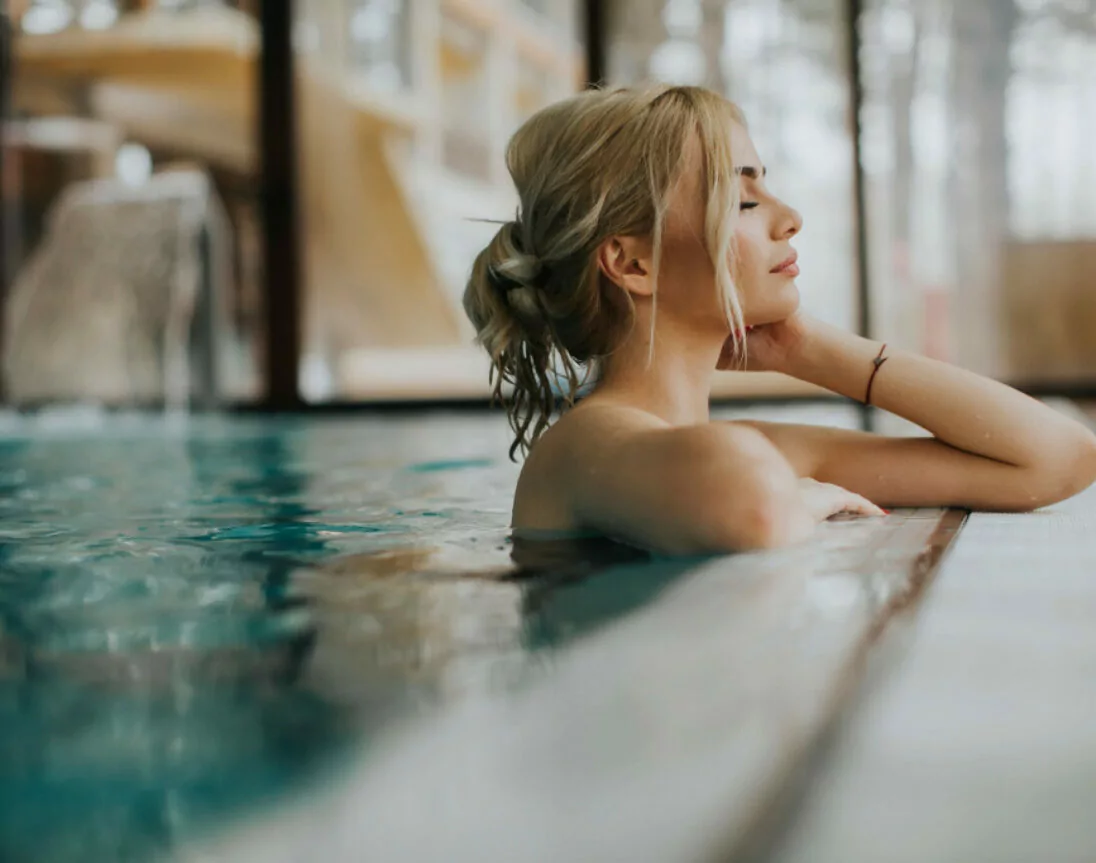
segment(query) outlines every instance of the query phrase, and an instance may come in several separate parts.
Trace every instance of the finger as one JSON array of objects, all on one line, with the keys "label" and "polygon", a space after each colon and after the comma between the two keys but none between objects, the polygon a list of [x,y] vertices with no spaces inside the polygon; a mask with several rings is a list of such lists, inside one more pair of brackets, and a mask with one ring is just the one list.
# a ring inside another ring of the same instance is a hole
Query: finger
[{"label": "finger", "polygon": [[884,511],[866,498],[837,485],[827,484],[829,488],[834,494],[832,502],[832,513],[842,512],[866,515],[884,515]]},{"label": "finger", "polygon": [[843,508],[841,511],[873,516],[881,516],[886,514],[882,509],[862,496],[849,492],[843,503]]}]

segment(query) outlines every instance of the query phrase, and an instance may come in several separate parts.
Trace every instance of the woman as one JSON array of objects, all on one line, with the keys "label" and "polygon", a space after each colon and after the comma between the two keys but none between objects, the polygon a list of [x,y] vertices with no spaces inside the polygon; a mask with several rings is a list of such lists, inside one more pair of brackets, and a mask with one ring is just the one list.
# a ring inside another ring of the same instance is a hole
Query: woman
[{"label": "woman", "polygon": [[[876,516],[886,507],[950,506],[1024,512],[1070,497],[1096,480],[1096,437],[1080,424],[998,382],[829,327],[799,312],[796,255],[791,242],[801,228],[801,216],[766,189],[765,171],[738,109],[721,97],[698,87],[587,92],[546,108],[527,121],[510,142],[507,162],[521,200],[517,220],[505,223],[477,259],[465,293],[464,306],[492,360],[495,395],[512,383],[509,415],[516,437],[512,451],[528,452],[513,502],[514,537],[535,538],[595,532],[665,553],[705,553],[778,547],[808,537],[815,524],[841,511]],[[892,438],[831,428],[756,422],[710,422],[710,379],[715,368],[779,371],[903,416],[932,433],[932,438]],[[559,374],[568,381],[564,416],[549,428]],[[582,372],[597,371],[596,387],[576,405]]]}]

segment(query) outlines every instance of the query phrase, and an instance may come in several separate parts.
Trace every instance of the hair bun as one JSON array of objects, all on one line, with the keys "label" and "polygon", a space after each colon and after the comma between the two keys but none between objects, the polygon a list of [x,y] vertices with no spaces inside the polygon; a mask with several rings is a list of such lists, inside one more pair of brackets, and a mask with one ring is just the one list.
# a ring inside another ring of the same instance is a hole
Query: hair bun
[{"label": "hair bun", "polygon": [[537,289],[541,288],[546,280],[547,270],[542,261],[534,254],[526,253],[521,237],[521,225],[515,221],[510,221],[503,224],[498,233],[497,256],[488,266],[488,277],[493,287],[501,293],[509,294],[513,291],[524,288]]}]

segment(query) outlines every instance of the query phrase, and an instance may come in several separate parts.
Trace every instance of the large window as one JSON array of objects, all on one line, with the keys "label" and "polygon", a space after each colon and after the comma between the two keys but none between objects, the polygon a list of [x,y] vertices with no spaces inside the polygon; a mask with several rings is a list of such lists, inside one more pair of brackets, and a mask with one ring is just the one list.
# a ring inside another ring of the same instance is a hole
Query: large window
[{"label": "large window", "polygon": [[[259,35],[256,0],[14,0],[9,4],[16,31],[12,121],[5,124],[5,204],[17,217],[5,220],[5,255],[15,280],[6,302],[5,377],[8,396],[18,403],[79,399],[123,404],[245,401],[262,397],[265,350],[256,81]],[[461,294],[474,255],[495,229],[483,220],[509,219],[516,204],[502,158],[508,135],[533,111],[580,88],[585,78],[576,0],[297,0],[293,3],[302,290],[300,386],[307,401],[480,397],[488,395],[487,364],[461,308]]]},{"label": "large window", "polygon": [[1096,381],[1096,294],[1089,275],[1096,266],[1096,166],[1092,157],[1096,111],[1096,13],[1093,3],[1051,0],[867,0],[863,21],[864,161],[868,183],[868,220],[875,329],[882,337],[1011,381],[1056,385]]},{"label": "large window", "polygon": [[[1096,295],[1089,276],[1096,268],[1096,10],[1093,0],[863,0],[860,21],[849,22],[846,0],[606,0],[608,83],[662,80],[715,87],[742,106],[776,192],[803,213],[800,287],[807,312],[852,330],[860,323],[850,34],[858,32],[868,300],[872,335],[1014,382],[1061,386],[1096,383]],[[255,82],[260,43],[256,0],[8,0],[15,42],[3,141],[3,265],[8,281],[2,346],[5,393],[18,404],[78,399],[124,404],[246,401],[262,397],[267,316],[264,304]],[[510,134],[530,113],[584,85],[581,0],[294,0],[302,293],[300,387],[307,401],[485,397],[488,369],[460,303],[472,258],[516,205],[502,156]],[[811,388],[777,375],[717,375],[717,395],[813,393]]]},{"label": "large window", "polygon": [[[864,103],[861,112],[871,333],[888,341],[1015,382],[1057,385],[1096,381],[1096,297],[1087,274],[1096,266],[1096,160],[1091,159],[1096,98],[1096,4],[1082,0],[865,0],[858,26]],[[718,87],[743,108],[777,191],[804,213],[801,286],[807,311],[852,329],[857,321],[850,70],[848,66],[846,3],[835,0],[619,0],[611,5],[610,78],[617,82],[664,80]]]}]

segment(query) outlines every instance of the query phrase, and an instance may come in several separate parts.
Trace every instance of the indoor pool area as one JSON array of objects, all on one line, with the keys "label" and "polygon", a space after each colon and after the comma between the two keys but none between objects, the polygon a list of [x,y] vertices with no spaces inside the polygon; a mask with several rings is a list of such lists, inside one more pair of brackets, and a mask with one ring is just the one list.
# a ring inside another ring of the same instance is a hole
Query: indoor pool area
[{"label": "indoor pool area", "polygon": [[0,863],[1095,863],[1096,842],[1096,0],[0,0]]},{"label": "indoor pool area", "polygon": [[[1028,516],[906,509],[880,519],[833,519],[805,544],[779,551],[699,559],[661,558],[579,545],[530,556],[508,539],[509,505],[518,468],[504,458],[507,430],[502,416],[474,412],[296,417],[136,414],[62,409],[0,417],[0,530],[0,858],[6,861],[153,860],[221,861],[482,860],[1080,860],[1093,841],[1096,640],[1089,625],[1096,601],[1093,492]],[[858,411],[837,404],[725,410],[719,414],[855,425]]]}]

